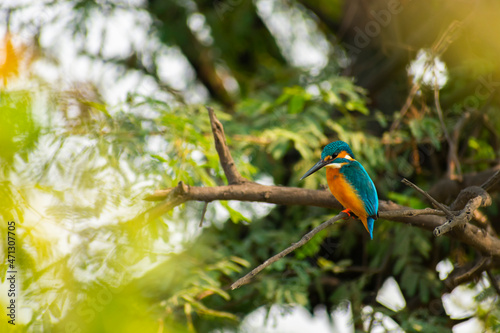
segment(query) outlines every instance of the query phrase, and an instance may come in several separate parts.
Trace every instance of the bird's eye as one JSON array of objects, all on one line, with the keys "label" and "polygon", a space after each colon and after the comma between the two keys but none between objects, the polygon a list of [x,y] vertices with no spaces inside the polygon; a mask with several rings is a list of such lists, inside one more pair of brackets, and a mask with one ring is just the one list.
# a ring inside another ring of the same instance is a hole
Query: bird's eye
[{"label": "bird's eye", "polygon": [[332,154],[331,158],[334,159],[339,155],[337,154]]}]

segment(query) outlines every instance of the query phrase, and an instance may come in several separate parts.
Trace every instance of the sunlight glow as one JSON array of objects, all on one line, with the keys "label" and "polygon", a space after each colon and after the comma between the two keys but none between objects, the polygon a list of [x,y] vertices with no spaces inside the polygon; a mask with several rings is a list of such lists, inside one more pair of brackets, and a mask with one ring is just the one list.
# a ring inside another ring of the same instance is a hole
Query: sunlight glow
[{"label": "sunlight glow", "polygon": [[278,44],[288,61],[295,66],[304,68],[316,73],[325,67],[328,62],[328,56],[331,50],[328,42],[323,34],[319,32],[313,21],[307,17],[299,10],[280,0],[258,0],[256,3],[259,14],[271,32],[276,38]]}]

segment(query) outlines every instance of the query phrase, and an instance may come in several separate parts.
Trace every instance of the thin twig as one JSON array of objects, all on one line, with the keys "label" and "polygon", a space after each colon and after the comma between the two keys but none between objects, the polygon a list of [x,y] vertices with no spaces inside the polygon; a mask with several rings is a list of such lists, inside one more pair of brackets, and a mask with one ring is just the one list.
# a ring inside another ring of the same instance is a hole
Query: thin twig
[{"label": "thin twig", "polygon": [[199,225],[199,229],[200,228],[203,226],[203,223],[207,209],[207,207],[209,202],[207,200],[204,204],[204,205],[201,218]]},{"label": "thin twig", "polygon": [[230,287],[233,290],[238,288],[250,282],[251,279],[261,271],[268,266],[284,257],[296,249],[302,246],[308,242],[314,236],[321,231],[325,229],[337,221],[348,216],[346,213],[341,212],[337,215],[326,221],[306,234],[296,243],[294,243],[289,247],[279,253],[268,259],[260,265],[255,268],[250,272],[232,284]]},{"label": "thin twig", "polygon": [[500,180],[500,170],[497,171],[497,172],[484,183],[480,186],[486,191],[488,191],[497,184]]},{"label": "thin twig", "polygon": [[392,132],[398,128],[401,122],[412,104],[414,98],[416,94],[420,88],[420,84],[419,82],[415,82],[412,87],[402,108],[401,108],[399,117],[395,119],[392,125],[391,124],[390,132]]},{"label": "thin twig", "polygon": [[421,189],[410,181],[405,178],[401,180],[401,182],[408,186],[412,187],[428,199],[433,205],[441,210],[445,213],[447,218],[451,218],[455,215],[444,205],[440,203],[431,196],[425,191]]},{"label": "thin twig", "polygon": [[463,22],[455,20],[450,23],[450,24],[445,31],[440,37],[440,38],[436,40],[431,48],[433,55],[438,56],[442,55],[456,38],[458,38],[459,33],[460,33],[463,26]]},{"label": "thin twig", "polygon": [[455,143],[451,138],[445,124],[442,109],[440,103],[439,88],[436,70],[434,65],[434,95],[435,105],[438,116],[441,126],[449,147],[448,162],[448,167],[447,174],[448,178],[453,179],[454,175],[455,168],[456,168],[458,179],[461,179],[462,175],[460,163],[457,155],[458,139]]}]

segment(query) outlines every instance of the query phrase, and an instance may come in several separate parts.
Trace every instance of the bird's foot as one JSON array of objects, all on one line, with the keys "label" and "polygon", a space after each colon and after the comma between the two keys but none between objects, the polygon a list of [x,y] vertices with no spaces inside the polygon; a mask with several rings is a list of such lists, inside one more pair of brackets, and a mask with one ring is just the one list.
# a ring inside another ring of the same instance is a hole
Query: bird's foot
[{"label": "bird's foot", "polygon": [[348,207],[346,210],[345,208],[342,212],[347,214],[349,216],[342,219],[346,220],[352,217],[354,218],[358,218],[357,217]]}]

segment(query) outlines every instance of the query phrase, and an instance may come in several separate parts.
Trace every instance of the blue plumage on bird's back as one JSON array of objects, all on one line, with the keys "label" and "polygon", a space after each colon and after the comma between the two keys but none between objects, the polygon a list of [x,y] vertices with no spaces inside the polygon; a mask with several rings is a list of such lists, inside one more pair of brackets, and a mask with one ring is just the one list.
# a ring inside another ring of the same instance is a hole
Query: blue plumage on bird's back
[{"label": "blue plumage on bird's back", "polygon": [[344,166],[340,170],[340,172],[343,173],[346,179],[350,184],[357,192],[364,204],[367,215],[376,218],[378,213],[378,198],[376,189],[374,184],[364,168],[360,163],[356,161],[352,161],[352,162]]}]

